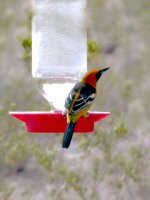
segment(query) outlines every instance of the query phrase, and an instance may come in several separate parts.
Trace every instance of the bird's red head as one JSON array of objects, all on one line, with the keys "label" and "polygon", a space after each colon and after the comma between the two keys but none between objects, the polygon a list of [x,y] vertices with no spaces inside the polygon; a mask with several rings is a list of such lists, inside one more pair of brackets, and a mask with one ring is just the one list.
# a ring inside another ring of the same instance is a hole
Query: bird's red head
[{"label": "bird's red head", "polygon": [[95,88],[96,88],[96,84],[97,82],[104,72],[108,70],[110,68],[105,68],[101,69],[95,68],[97,69],[93,69],[89,70],[81,80],[82,83],[91,85],[92,86]]}]

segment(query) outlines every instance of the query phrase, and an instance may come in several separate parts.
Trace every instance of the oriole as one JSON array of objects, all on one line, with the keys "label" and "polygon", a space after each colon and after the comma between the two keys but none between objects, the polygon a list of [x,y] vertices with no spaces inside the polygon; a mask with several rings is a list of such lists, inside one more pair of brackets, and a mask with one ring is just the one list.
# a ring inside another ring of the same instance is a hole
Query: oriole
[{"label": "oriole", "polygon": [[110,68],[99,69],[95,68],[97,69],[92,69],[85,74],[81,81],[76,84],[75,85],[70,92],[68,96],[65,101],[65,105],[67,120],[67,125],[65,133],[63,138],[62,145],[63,148],[67,148],[71,145],[70,144],[73,134],[73,132],[75,128],[77,122],[82,115],[86,116],[87,114],[87,112],[91,106],[94,99],[95,99],[96,93],[96,86],[97,82],[105,71],[106,71]]}]

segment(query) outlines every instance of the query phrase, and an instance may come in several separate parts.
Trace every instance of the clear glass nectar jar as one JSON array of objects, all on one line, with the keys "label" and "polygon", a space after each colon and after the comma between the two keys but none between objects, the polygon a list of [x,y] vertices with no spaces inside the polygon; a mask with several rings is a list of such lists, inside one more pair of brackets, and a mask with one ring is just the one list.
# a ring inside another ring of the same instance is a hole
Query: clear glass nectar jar
[{"label": "clear glass nectar jar", "polygon": [[83,75],[87,70],[87,41],[86,18],[86,0],[33,0],[33,7],[32,34],[32,75],[34,79],[35,79],[42,94],[48,101],[53,109],[62,110],[64,109],[64,105],[65,99],[70,91],[74,84],[80,80]]}]

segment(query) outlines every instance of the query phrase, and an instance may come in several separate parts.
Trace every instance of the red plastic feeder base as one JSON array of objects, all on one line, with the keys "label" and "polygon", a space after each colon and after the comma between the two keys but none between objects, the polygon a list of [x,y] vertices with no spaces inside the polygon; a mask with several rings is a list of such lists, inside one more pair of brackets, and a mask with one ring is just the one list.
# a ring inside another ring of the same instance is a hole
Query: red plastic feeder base
[{"label": "red plastic feeder base", "polygon": [[[26,128],[28,132],[43,133],[41,132],[48,133],[64,133],[67,123],[66,117],[62,112],[58,111],[54,111],[50,112],[9,112],[10,115],[26,123]],[[88,117],[84,117],[82,116],[79,120],[77,124],[74,132],[79,133],[84,133],[93,132],[94,130],[94,123],[97,121],[99,121],[106,117],[110,115],[110,113],[108,112],[89,112],[89,116]]]}]

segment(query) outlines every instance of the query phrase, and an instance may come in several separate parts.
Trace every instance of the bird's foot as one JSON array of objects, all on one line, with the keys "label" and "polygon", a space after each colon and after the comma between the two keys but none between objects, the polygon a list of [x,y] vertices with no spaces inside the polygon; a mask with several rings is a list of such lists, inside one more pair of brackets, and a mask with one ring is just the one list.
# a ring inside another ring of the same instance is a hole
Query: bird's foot
[{"label": "bird's foot", "polygon": [[67,114],[67,110],[63,110],[62,113],[62,115],[66,115]]},{"label": "bird's foot", "polygon": [[84,117],[88,118],[89,116],[89,112],[86,112],[84,115]]}]

